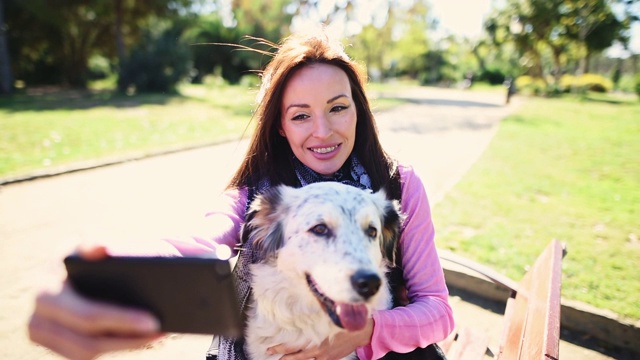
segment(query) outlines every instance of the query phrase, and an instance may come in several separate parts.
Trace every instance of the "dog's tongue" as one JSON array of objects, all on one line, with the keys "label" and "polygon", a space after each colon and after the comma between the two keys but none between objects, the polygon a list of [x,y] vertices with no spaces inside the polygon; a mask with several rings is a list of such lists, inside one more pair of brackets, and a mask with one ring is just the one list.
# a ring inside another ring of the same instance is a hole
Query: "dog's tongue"
[{"label": "dog's tongue", "polygon": [[357,304],[339,303],[336,307],[336,312],[338,315],[341,323],[344,328],[349,331],[353,331],[360,330],[364,328],[366,324],[368,316],[368,312],[367,308],[365,304]]}]

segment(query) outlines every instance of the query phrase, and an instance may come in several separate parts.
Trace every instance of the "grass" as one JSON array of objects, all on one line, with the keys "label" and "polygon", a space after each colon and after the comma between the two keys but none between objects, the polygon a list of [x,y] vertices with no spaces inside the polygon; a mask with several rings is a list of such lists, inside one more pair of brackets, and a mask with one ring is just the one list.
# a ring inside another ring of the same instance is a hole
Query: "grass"
[{"label": "grass", "polygon": [[516,279],[520,278],[551,239],[555,238],[567,243],[568,253],[563,265],[563,297],[588,303],[599,308],[609,309],[631,319],[640,319],[640,224],[640,113],[639,102],[596,97],[581,99],[532,99],[516,113],[503,121],[496,136],[482,158],[434,210],[434,221],[438,227],[438,245],[486,264]]},{"label": "grass", "polygon": [[250,119],[255,93],[245,88],[228,86],[185,86],[179,94],[146,94],[133,96],[117,95],[110,91],[79,92],[75,91],[42,91],[36,94],[14,96],[0,99],[0,178],[23,175],[39,169],[65,165],[81,161],[131,155],[190,145],[217,142],[237,137],[244,131]]},{"label": "grass", "polygon": [[[109,159],[156,152],[167,149],[214,143],[237,138],[247,129],[254,106],[257,89],[246,86],[229,86],[220,81],[211,81],[204,85],[182,85],[177,94],[138,94],[133,96],[119,95],[108,89],[109,83],[93,85],[93,90],[87,92],[53,89],[39,89],[28,94],[20,94],[0,99],[0,179],[21,177],[42,169],[62,167],[84,161]],[[402,104],[400,99],[372,98],[372,106],[377,112]]]}]

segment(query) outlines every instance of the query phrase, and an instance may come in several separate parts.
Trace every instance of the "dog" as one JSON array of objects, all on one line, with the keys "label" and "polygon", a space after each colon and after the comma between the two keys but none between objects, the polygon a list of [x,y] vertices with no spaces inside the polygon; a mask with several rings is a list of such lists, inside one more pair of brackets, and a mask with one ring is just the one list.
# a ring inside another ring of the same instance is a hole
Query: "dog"
[{"label": "dog", "polygon": [[[267,355],[267,349],[272,346],[282,344],[292,348],[303,348],[320,344],[326,339],[330,340],[342,331],[356,331],[364,328],[373,310],[390,309],[393,302],[385,274],[395,262],[395,250],[399,235],[401,218],[396,202],[388,201],[383,190],[374,193],[336,182],[321,182],[298,188],[277,186],[256,197],[250,206],[242,237],[253,237],[253,251],[257,251],[262,262],[250,265],[253,293],[246,312],[245,351],[250,358],[256,360],[276,360],[282,355]],[[356,357],[354,352],[346,360]]]}]

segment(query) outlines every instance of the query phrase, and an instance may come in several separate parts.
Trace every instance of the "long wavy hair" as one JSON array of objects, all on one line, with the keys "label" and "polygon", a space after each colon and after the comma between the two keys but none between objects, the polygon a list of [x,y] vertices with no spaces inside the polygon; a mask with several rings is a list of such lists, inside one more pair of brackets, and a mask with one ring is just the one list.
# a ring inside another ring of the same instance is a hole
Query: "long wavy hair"
[{"label": "long wavy hair", "polygon": [[376,191],[384,187],[398,188],[399,184],[388,184],[396,170],[394,161],[383,149],[379,140],[377,127],[364,89],[366,76],[364,70],[344,52],[342,44],[332,40],[322,31],[312,33],[291,35],[278,45],[269,43],[277,50],[262,74],[262,82],[257,98],[257,107],[253,116],[257,124],[244,160],[230,181],[228,188],[254,187],[260,179],[267,178],[271,185],[285,184],[291,186],[299,186],[293,163],[293,153],[286,139],[278,133],[281,126],[281,108],[284,90],[291,76],[300,69],[311,64],[328,64],[340,68],[348,77],[356,109],[357,118],[355,142],[353,151],[366,170],[372,181],[372,190]]}]

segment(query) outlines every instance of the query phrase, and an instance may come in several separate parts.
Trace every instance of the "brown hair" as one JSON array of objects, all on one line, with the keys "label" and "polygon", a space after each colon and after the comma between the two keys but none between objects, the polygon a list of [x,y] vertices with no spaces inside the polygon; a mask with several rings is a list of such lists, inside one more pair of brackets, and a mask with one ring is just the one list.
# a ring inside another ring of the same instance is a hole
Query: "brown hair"
[{"label": "brown hair", "polygon": [[285,184],[291,186],[297,186],[297,180],[292,162],[293,153],[286,139],[279,134],[284,88],[292,74],[304,66],[319,63],[336,66],[345,72],[349,80],[357,114],[356,135],[353,151],[366,170],[372,182],[372,187],[374,191],[387,186],[392,174],[395,170],[393,161],[381,146],[374,117],[364,90],[365,76],[363,69],[346,55],[341,44],[330,40],[324,32],[311,34],[297,34],[285,39],[278,48],[277,52],[263,72],[262,84],[258,96],[258,104],[254,114],[257,124],[244,160],[227,187],[255,186],[260,179],[267,178],[271,185]]}]

